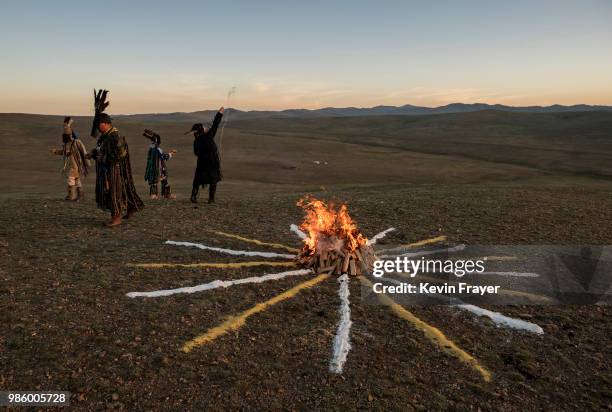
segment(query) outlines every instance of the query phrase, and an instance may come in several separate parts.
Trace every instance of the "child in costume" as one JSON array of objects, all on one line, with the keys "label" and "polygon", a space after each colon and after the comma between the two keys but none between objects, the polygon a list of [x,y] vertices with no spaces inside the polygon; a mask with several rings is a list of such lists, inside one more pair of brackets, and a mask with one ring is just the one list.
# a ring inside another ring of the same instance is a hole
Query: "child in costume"
[{"label": "child in costume", "polygon": [[82,178],[87,175],[89,166],[88,154],[86,148],[72,128],[73,119],[67,116],[64,120],[62,137],[63,145],[61,149],[51,149],[51,153],[55,155],[62,155],[64,162],[62,173],[67,179],[67,195],[64,200],[71,201],[77,201],[84,198],[84,194],[82,184]]},{"label": "child in costume", "polygon": [[147,163],[145,173],[145,179],[149,184],[151,199],[159,199],[158,185],[161,181],[161,197],[168,199],[175,199],[177,196],[171,193],[171,188],[168,182],[168,174],[166,162],[178,151],[172,149],[169,153],[165,153],[160,147],[161,141],[160,135],[149,129],[145,129],[143,136],[147,137],[152,142],[149,148],[147,158]]}]

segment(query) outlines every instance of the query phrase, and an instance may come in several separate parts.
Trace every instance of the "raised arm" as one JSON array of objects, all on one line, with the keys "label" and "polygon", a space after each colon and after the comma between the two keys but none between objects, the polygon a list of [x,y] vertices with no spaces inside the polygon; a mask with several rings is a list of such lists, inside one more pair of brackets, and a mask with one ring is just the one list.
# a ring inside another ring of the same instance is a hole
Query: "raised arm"
[{"label": "raised arm", "polygon": [[208,133],[208,135],[213,139],[215,135],[219,125],[221,122],[224,111],[224,107],[223,108],[222,106],[216,114],[211,127]]}]

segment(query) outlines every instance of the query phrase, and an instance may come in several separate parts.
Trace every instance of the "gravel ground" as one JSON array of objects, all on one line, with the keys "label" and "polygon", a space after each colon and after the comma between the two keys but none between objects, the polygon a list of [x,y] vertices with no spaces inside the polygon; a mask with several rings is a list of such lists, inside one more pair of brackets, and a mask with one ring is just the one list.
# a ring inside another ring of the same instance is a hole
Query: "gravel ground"
[{"label": "gravel ground", "polygon": [[[233,279],[285,270],[277,268],[207,269],[179,268],[150,269],[133,267],[131,263],[162,262],[224,262],[252,260],[163,244],[168,239],[201,242],[213,246],[252,250],[263,248],[210,233],[218,230],[299,247],[299,242],[287,228],[302,217],[294,202],[304,194],[283,190],[240,190],[239,186],[226,191],[221,187],[218,204],[192,206],[184,196],[172,202],[148,201],[146,209],[133,220],[110,230],[100,225],[108,216],[96,210],[91,198],[79,203],[66,203],[58,196],[1,200],[0,310],[0,390],[71,390],[73,408],[81,410],[119,409],[135,410],[269,409],[488,410],[542,410],[612,409],[611,345],[612,313],[607,306],[496,307],[498,311],[542,325],[546,333],[540,336],[505,329],[446,306],[409,308],[416,316],[434,326],[493,373],[493,380],[487,384],[473,369],[441,351],[410,324],[383,307],[361,303],[359,281],[350,284],[353,327],[351,332],[352,348],[342,376],[327,372],[338,315],[337,283],[332,278],[248,319],[245,326],[187,354],[180,351],[182,344],[226,319],[306,280],[302,277],[156,299],[129,299],[125,292],[189,286],[217,279]],[[444,234],[452,241],[473,244],[612,244],[612,193],[608,190],[568,187],[533,188],[517,185],[413,186],[390,185],[317,192],[313,195],[347,200],[352,214],[365,234],[372,235],[393,225],[399,229],[384,242],[409,242]]]}]

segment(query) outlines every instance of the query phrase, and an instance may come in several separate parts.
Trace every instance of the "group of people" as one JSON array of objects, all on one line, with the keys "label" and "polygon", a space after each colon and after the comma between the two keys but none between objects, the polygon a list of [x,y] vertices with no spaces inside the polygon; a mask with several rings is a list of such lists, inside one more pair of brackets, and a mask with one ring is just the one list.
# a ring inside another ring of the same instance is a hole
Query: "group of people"
[{"label": "group of people", "polygon": [[[95,191],[95,199],[98,208],[110,212],[112,218],[104,225],[111,227],[121,224],[122,219],[130,219],[137,212],[144,208],[144,204],[138,194],[133,181],[128,144],[126,140],[113,125],[111,116],[104,112],[109,103],[105,100],[109,91],[101,90],[94,94],[95,115],[93,122],[91,136],[97,139],[95,148],[88,153],[84,144],[73,129],[73,119],[67,116],[64,120],[62,138],[63,144],[61,149],[52,149],[51,153],[63,156],[64,163],[62,172],[67,179],[67,201],[78,201],[84,198],[82,179],[88,174],[92,159],[95,163],[96,178]],[[199,188],[209,186],[209,203],[214,203],[217,184],[222,180],[221,163],[218,149],[214,139],[225,110],[222,106],[216,114],[212,124],[195,123],[186,134],[193,133],[194,137],[193,147],[197,160],[190,201],[197,204]],[[158,199],[160,195],[158,191],[161,184],[161,197],[167,199],[175,199],[168,181],[167,161],[176,154],[176,149],[165,153],[161,148],[161,136],[149,129],[145,129],[143,135],[151,140],[144,177],[149,185],[149,194],[152,199]],[[122,216],[124,209],[126,213]]]}]

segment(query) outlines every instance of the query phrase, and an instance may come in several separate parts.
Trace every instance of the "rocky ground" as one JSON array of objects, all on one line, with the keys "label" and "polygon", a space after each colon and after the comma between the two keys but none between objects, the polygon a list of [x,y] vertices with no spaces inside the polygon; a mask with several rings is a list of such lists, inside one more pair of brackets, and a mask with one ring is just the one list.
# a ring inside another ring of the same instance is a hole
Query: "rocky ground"
[{"label": "rocky ground", "polygon": [[[133,220],[111,230],[100,225],[108,216],[95,209],[92,198],[80,203],[64,203],[63,194],[1,199],[0,288],[0,390],[70,390],[72,406],[80,410],[120,409],[136,410],[271,409],[485,410],[612,409],[611,349],[612,313],[607,306],[507,306],[494,309],[541,325],[545,333],[541,336],[499,328],[484,320],[446,306],[407,308],[418,317],[438,329],[493,373],[492,382],[485,382],[473,369],[441,351],[410,324],[383,307],[361,303],[359,282],[351,282],[352,347],[342,376],[327,372],[338,317],[337,283],[332,278],[248,319],[245,326],[189,353],[179,351],[184,343],[226,319],[306,280],[302,277],[155,299],[127,298],[126,292],[195,285],[217,279],[233,279],[285,270],[276,268],[217,269],[211,268],[140,269],[129,264],[152,262],[226,262],[262,259],[231,257],[197,249],[163,245],[167,239],[191,241],[235,249],[258,250],[262,247],[215,235],[212,229],[299,247],[299,241],[287,228],[300,220],[302,211],[294,203],[309,190],[276,189],[228,184],[220,188],[218,204],[190,204],[183,192],[175,202],[147,201],[147,208]],[[411,242],[443,234],[452,241],[473,244],[611,244],[612,192],[608,186],[560,185],[553,180],[542,185],[385,185],[316,190],[313,195],[345,200],[363,232],[370,236],[391,226],[399,229],[383,242]]]}]

